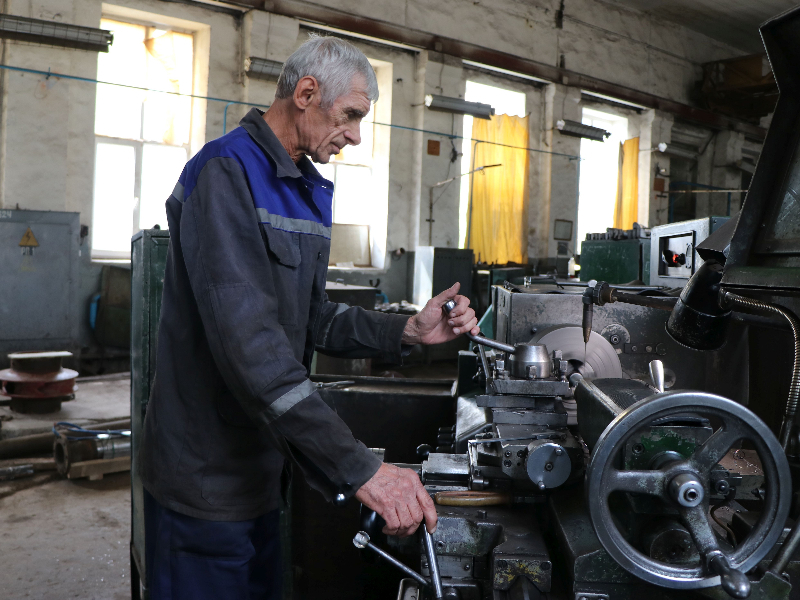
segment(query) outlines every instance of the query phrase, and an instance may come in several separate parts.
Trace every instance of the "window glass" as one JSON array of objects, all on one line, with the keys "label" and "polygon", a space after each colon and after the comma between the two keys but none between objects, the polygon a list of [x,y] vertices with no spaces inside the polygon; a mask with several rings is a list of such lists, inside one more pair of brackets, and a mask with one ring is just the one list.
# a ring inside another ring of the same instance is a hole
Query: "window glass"
[{"label": "window glass", "polygon": [[333,222],[343,224],[360,224],[367,225],[371,223],[372,211],[371,199],[372,193],[372,182],[371,171],[369,167],[340,164],[336,166],[336,176],[333,215]]},{"label": "window glass", "polygon": [[93,243],[95,247],[116,252],[129,252],[132,227],[132,217],[135,204],[135,167],[136,159],[134,146],[112,143],[98,143],[96,153],[93,222]]},{"label": "window glass", "polygon": [[[151,37],[144,41],[144,45],[147,50],[146,58],[147,72],[147,88],[187,94],[192,94],[192,36],[180,33],[151,30]],[[184,145],[189,143],[191,115],[191,97],[153,92],[148,92],[144,100],[143,113],[143,138],[148,141],[156,141],[174,145]]]},{"label": "window glass", "polygon": [[580,153],[581,159],[579,183],[579,193],[577,243],[576,253],[581,254],[582,242],[588,233],[604,233],[606,229],[614,226],[614,215],[618,192],[619,154],[620,143],[627,139],[628,122],[627,118],[587,108],[582,111],[582,123],[610,131],[611,136],[603,142],[595,141],[584,138],[580,139]]},{"label": "window glass", "polygon": [[[98,57],[98,80],[117,85],[97,84],[95,131],[97,135],[94,210],[97,219],[92,228],[92,253],[130,251],[130,236],[141,228],[151,228],[156,224],[166,230],[165,202],[171,193],[188,157],[191,127],[193,79],[193,36],[188,34],[103,18],[100,27],[113,31],[115,40],[108,53],[100,53]],[[125,172],[125,186],[132,182],[127,198],[139,195],[140,201],[121,200],[119,195],[110,192],[115,177],[122,177],[121,171]],[[109,164],[118,159],[123,161],[109,169]],[[111,137],[120,143],[107,143]]]},{"label": "window glass", "polygon": [[[101,23],[101,27],[112,31],[114,35],[114,42],[107,53],[98,53],[98,80],[131,86],[146,87],[147,73],[145,38],[145,27],[104,19]],[[130,139],[137,139],[141,136],[142,114],[142,105],[145,95],[143,91],[112,85],[97,84],[95,134]]]},{"label": "window glass", "polygon": [[179,177],[187,160],[187,152],[185,148],[156,144],[144,144],[142,160],[142,172],[141,195],[138,227],[142,229],[152,228],[157,224],[163,229],[168,229],[165,204]]}]

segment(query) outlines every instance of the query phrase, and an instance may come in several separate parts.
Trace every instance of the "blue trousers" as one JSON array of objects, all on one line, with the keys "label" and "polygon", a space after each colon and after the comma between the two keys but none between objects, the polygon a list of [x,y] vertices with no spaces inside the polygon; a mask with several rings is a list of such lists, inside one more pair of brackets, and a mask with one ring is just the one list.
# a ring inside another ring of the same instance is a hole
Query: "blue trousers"
[{"label": "blue trousers", "polygon": [[281,600],[281,566],[278,509],[252,520],[231,522],[212,521],[190,517],[163,507],[145,490],[144,495],[145,529],[145,556],[147,583],[151,600]]}]

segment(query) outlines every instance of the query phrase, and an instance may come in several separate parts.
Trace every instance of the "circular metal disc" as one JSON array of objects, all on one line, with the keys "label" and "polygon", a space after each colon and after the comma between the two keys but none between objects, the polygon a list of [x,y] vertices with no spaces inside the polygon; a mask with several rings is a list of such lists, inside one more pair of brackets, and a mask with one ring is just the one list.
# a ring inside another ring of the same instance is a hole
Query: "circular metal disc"
[{"label": "circular metal disc", "polygon": [[570,371],[578,371],[586,378],[623,378],[621,365],[615,349],[605,338],[593,331],[588,344],[584,345],[583,332],[581,326],[564,324],[554,326],[541,330],[531,339],[530,344],[542,344],[546,345],[550,353],[556,350],[562,350],[563,360],[570,362]]},{"label": "circular metal disc", "polygon": [[61,368],[60,370],[47,373],[28,373],[12,369],[8,369],[0,370],[0,381],[23,383],[28,382],[59,382],[77,378],[79,373],[71,369]]}]

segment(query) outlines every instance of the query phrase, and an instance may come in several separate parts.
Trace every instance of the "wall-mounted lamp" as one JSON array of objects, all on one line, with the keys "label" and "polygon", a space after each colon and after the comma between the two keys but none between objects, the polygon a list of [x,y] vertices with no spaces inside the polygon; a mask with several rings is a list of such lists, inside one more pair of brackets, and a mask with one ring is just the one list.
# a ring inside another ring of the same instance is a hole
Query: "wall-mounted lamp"
[{"label": "wall-mounted lamp", "polygon": [[656,146],[651,148],[646,148],[639,151],[642,152],[653,152],[657,151],[661,153],[667,152],[666,151],[668,146],[666,143],[662,142]]},{"label": "wall-mounted lamp", "polygon": [[79,26],[66,23],[35,19],[5,14],[1,14],[0,19],[0,38],[17,40],[49,45],[104,52],[108,51],[113,42],[113,34],[106,30]]},{"label": "wall-mounted lamp", "polygon": [[557,120],[556,127],[562,134],[570,136],[589,139],[595,141],[604,142],[612,133],[600,128],[587,125],[575,121],[567,120]]},{"label": "wall-mounted lamp", "polygon": [[283,66],[282,62],[256,57],[250,57],[245,59],[245,73],[252,78],[273,81],[277,81],[282,70]]},{"label": "wall-mounted lamp", "polygon": [[459,98],[455,98],[438,95],[426,95],[425,100],[425,104],[429,109],[453,113],[470,115],[477,118],[490,119],[495,113],[494,108],[490,105],[482,103],[467,101]]}]

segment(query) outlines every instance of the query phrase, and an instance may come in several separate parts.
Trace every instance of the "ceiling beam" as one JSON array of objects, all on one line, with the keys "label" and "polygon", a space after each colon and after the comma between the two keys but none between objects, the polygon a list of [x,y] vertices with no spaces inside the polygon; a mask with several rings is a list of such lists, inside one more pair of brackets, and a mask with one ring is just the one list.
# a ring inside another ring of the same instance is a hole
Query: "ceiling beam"
[{"label": "ceiling beam", "polygon": [[767,133],[764,128],[707,110],[695,107],[590,76],[456,39],[440,36],[399,25],[355,15],[302,0],[238,0],[237,3],[261,9],[276,14],[318,23],[356,33],[446,54],[581,89],[616,98],[672,114],[684,120],[719,130],[735,130],[762,141]]}]

